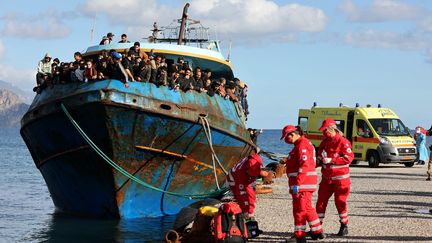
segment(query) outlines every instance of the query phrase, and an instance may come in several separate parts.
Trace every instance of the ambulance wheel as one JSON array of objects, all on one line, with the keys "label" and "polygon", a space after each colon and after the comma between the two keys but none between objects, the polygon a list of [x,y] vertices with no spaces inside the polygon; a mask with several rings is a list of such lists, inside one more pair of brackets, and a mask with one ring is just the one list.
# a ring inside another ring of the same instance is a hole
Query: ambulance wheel
[{"label": "ambulance wheel", "polygon": [[408,163],[404,163],[405,167],[413,167],[414,166],[414,162],[406,162]]},{"label": "ambulance wheel", "polygon": [[368,158],[367,158],[369,166],[369,167],[373,168],[377,168],[379,165],[380,161],[379,154],[375,151],[370,151],[368,154]]}]

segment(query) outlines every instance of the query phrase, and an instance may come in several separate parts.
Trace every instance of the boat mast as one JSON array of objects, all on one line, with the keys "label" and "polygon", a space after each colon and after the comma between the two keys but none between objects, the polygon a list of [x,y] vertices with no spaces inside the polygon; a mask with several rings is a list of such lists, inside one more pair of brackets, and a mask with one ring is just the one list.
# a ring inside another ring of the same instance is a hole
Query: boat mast
[{"label": "boat mast", "polygon": [[185,40],[185,27],[187,19],[188,16],[187,11],[190,5],[189,3],[186,3],[185,7],[184,5],[183,13],[181,21],[181,24],[179,34],[178,41],[178,45],[181,45],[183,41],[184,38]]}]

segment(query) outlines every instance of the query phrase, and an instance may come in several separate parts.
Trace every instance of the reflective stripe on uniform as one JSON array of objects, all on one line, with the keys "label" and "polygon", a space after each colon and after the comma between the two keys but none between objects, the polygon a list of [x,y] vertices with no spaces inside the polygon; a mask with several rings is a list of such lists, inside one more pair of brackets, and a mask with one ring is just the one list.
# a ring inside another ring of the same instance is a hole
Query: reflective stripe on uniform
[{"label": "reflective stripe on uniform", "polygon": [[[292,172],[294,173],[288,173],[287,176],[289,177],[293,177],[298,176],[298,173],[296,172]],[[311,172],[307,172],[306,175],[308,176],[317,175],[317,172],[315,171]]]},{"label": "reflective stripe on uniform", "polygon": [[347,164],[345,165],[322,165],[323,168],[329,168],[333,169],[338,168],[345,168],[350,166]]},{"label": "reflective stripe on uniform", "polygon": [[344,174],[346,175],[338,176],[331,177],[332,180],[340,180],[345,179],[350,177],[350,174]]},{"label": "reflective stripe on uniform", "polygon": [[319,219],[317,219],[311,222],[309,222],[309,225],[314,225],[318,223],[320,223]]},{"label": "reflective stripe on uniform", "polygon": [[240,191],[240,193],[239,191],[240,195],[245,195],[246,193],[246,191]]},{"label": "reflective stripe on uniform", "polygon": [[322,229],[322,226],[320,225],[318,226],[309,228],[312,230],[310,231],[317,231]]},{"label": "reflective stripe on uniform", "polygon": [[348,213],[346,212],[338,215],[341,217],[345,217],[348,216]]},{"label": "reflective stripe on uniform", "polygon": [[294,228],[294,231],[305,231],[306,229],[306,225],[301,225],[297,226],[297,224]]},{"label": "reflective stripe on uniform", "polygon": [[[317,185],[313,184],[307,184],[303,185],[301,185],[300,184],[299,189],[316,189],[317,187]],[[294,186],[289,187],[292,189],[293,189]]]}]

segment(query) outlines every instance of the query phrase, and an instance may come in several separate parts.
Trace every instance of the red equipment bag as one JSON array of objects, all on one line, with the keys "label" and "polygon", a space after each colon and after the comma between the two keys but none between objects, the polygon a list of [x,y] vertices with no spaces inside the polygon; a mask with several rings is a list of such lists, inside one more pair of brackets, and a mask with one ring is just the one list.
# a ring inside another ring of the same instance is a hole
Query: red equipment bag
[{"label": "red equipment bag", "polygon": [[245,242],[248,238],[248,234],[247,229],[243,215],[240,206],[235,202],[228,202],[221,205],[218,212],[215,216],[214,219],[215,241],[219,243],[241,243]]}]

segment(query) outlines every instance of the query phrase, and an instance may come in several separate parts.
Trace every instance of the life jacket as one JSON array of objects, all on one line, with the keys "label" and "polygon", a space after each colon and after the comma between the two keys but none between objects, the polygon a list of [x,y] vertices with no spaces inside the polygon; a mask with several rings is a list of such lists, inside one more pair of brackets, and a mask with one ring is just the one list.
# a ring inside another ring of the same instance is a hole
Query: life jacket
[{"label": "life jacket", "polygon": [[235,202],[228,202],[221,205],[217,214],[215,215],[214,220],[215,242],[220,243],[240,243],[246,242],[248,236],[248,232],[242,212],[240,206]]}]

